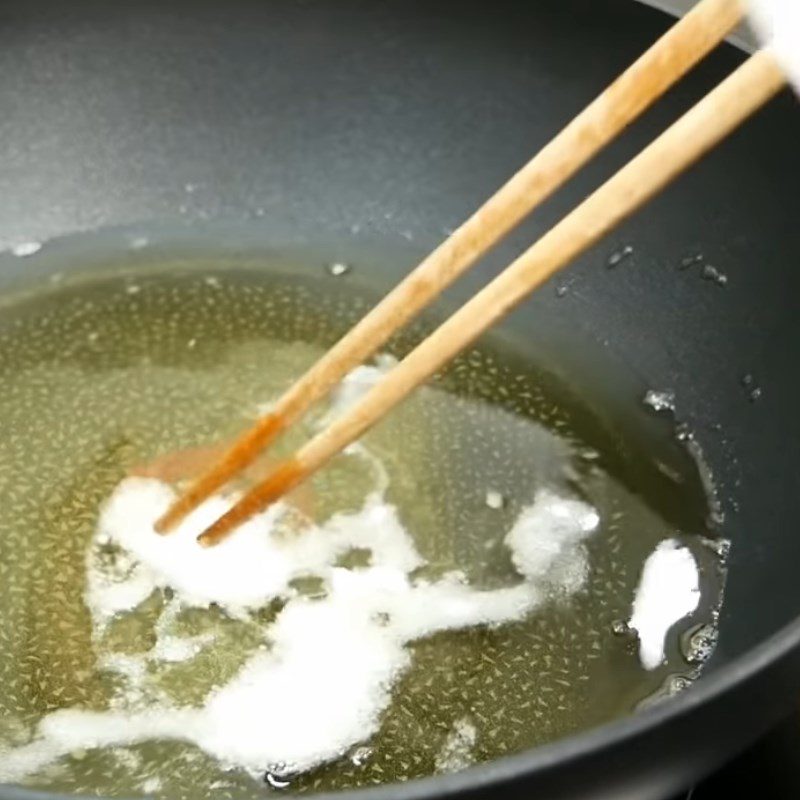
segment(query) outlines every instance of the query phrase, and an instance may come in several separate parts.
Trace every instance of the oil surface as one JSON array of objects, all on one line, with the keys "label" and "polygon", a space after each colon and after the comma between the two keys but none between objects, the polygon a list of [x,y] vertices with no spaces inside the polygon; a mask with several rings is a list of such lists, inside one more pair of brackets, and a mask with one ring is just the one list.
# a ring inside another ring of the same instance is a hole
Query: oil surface
[{"label": "oil surface", "polygon": [[[618,623],[628,617],[642,562],[659,541],[672,535],[691,548],[704,572],[704,604],[682,631],[710,622],[719,589],[716,553],[704,544],[708,507],[696,466],[687,453],[674,458],[669,470],[655,462],[651,441],[633,441],[571,391],[568,384],[489,336],[393,413],[364,439],[390,473],[389,496],[434,571],[461,568],[480,586],[500,585],[513,573],[501,539],[540,485],[568,486],[598,508],[602,529],[589,543],[591,572],[587,591],[501,628],[442,633],[413,645],[414,665],[398,686],[378,737],[337,762],[292,780],[291,791],[318,791],[404,780],[496,758],[629,713],[674,676],[691,672],[674,632],[665,666],[648,673],[639,666],[634,639]],[[0,689],[0,749],[28,741],[38,720],[49,711],[67,707],[107,708],[116,677],[97,668],[98,652],[140,652],[152,646],[158,596],[117,622],[100,645],[92,642],[90,619],[83,602],[86,552],[101,503],[131,469],[171,450],[228,439],[255,417],[259,406],[275,398],[375,301],[348,280],[321,270],[318,280],[284,276],[274,269],[218,269],[165,264],[154,274],[99,278],[26,296],[0,310]],[[78,753],[30,778],[26,785],[81,793],[127,795],[154,793],[168,798],[253,797],[276,787],[222,767],[196,748],[167,741]],[[184,614],[179,623],[189,633],[213,627],[217,640],[192,662],[161,666],[156,679],[179,701],[192,704],[233,675],[259,641],[248,621],[226,619],[212,610]],[[319,519],[360,505],[371,476],[342,456],[313,480],[314,515]],[[276,452],[285,453],[312,432],[313,414],[280,442]],[[423,329],[414,328],[386,350],[401,357]]]}]

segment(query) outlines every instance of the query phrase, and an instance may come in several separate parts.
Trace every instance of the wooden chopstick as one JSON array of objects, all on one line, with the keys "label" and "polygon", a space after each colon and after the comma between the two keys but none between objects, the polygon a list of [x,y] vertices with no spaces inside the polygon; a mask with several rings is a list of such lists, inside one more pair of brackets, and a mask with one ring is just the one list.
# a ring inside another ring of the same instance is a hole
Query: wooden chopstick
[{"label": "wooden chopstick", "polygon": [[744,64],[518,258],[509,267],[440,326],[364,396],[362,400],[283,463],[198,538],[203,545],[214,545],[226,537],[236,526],[295,487],[370,428],[405,397],[526,297],[529,293],[586,249],[717,143],[786,84],[784,74],[771,54],[766,49],[749,58]]},{"label": "wooden chopstick", "polygon": [[725,37],[743,16],[742,0],[703,0],[682,18],[431,254],[361,320],[279,399],[272,410],[241,436],[212,468],[200,476],[157,522],[156,528],[165,533],[230,479],[355,367],[381,347],[400,327],[413,318],[480,257],[571,176]]}]

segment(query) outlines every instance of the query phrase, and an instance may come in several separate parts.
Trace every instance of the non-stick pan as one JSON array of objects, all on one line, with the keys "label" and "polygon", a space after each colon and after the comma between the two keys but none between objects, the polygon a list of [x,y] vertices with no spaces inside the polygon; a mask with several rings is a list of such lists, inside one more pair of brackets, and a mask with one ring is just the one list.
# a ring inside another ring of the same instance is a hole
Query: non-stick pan
[{"label": "non-stick pan", "polygon": [[[44,242],[41,252],[27,258],[0,254],[0,288],[56,269],[47,254],[73,233],[108,228],[99,240],[113,246],[138,226],[159,226],[188,241],[212,231],[218,246],[244,250],[278,241],[328,246],[331,257],[361,242],[406,242],[416,256],[429,248],[522,164],[669,25],[668,16],[628,0],[496,0],[492,3],[401,0],[290,0],[109,3],[5,0],[0,7],[0,241],[6,249],[21,242]],[[457,774],[357,793],[363,798],[530,797],[660,798],[684,786],[752,739],[795,703],[800,681],[800,416],[800,252],[796,192],[800,170],[800,109],[788,91],[602,244],[571,266],[567,294],[546,287],[507,322],[509,332],[532,343],[552,319],[621,360],[646,385],[674,389],[680,417],[692,431],[713,472],[725,514],[723,533],[734,541],[718,646],[702,680],[670,702],[598,729]],[[738,64],[742,54],[726,44],[453,290],[451,301],[465,297]],[[697,252],[728,278],[724,285],[678,267]],[[387,286],[412,266],[412,255],[371,266]],[[628,243],[635,255],[617,270],[606,269],[608,254]],[[0,798],[40,796],[7,787]],[[633,409],[640,399],[632,394],[619,399]]]}]

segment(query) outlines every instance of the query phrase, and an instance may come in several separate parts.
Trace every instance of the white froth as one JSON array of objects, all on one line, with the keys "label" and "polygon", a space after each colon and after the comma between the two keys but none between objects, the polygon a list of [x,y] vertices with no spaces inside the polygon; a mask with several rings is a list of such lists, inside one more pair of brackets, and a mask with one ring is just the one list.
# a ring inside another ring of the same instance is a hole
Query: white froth
[{"label": "white froth", "polygon": [[282,527],[285,517],[296,512],[280,502],[242,525],[235,534],[213,548],[199,546],[197,536],[231,506],[236,497],[212,497],[166,537],[155,532],[154,523],[176,497],[172,488],[154,479],[133,477],[121,482],[103,509],[98,526],[97,542],[119,545],[125,552],[114,571],[89,570],[85,600],[95,620],[107,619],[120,612],[133,609],[157,588],[171,587],[185,606],[207,607],[214,602],[233,616],[262,607],[274,598],[288,593],[290,581],[305,574],[324,574],[339,555],[352,548],[370,548],[374,564],[391,563],[409,572],[422,561],[398,520],[395,509],[372,495],[359,513],[336,515],[322,528],[311,525],[300,535],[289,526]]},{"label": "white froth", "polygon": [[398,362],[396,358],[388,354],[380,354],[375,357],[373,365],[362,365],[349,372],[331,394],[331,399],[328,412],[321,423],[326,424],[334,418],[339,416],[355,404],[392,369]]},{"label": "white froth", "polygon": [[152,653],[154,660],[176,663],[189,660],[193,658],[208,644],[213,640],[211,636],[199,636],[190,638],[162,635],[158,639]]},{"label": "white froth", "polygon": [[[574,591],[582,587],[588,568],[581,543],[598,526],[598,514],[585,503],[542,490],[522,513],[505,540],[521,579],[511,587],[482,591],[470,587],[462,573],[455,571],[434,582],[413,582],[411,574],[424,563],[393,507],[376,491],[357,513],[335,515],[323,525],[310,524],[301,534],[281,522],[292,509],[279,505],[253,519],[217,548],[203,549],[194,539],[206,524],[228,508],[233,498],[212,497],[171,534],[160,537],[152,525],[173,499],[172,489],[152,479],[128,478],[119,485],[103,509],[88,563],[87,601],[98,638],[111,618],[135,607],[155,589],[170,586],[174,593],[156,625],[156,644],[147,654],[107,655],[99,666],[120,673],[126,688],[107,711],[62,710],[43,718],[33,743],[0,755],[0,780],[17,781],[78,748],[121,746],[158,738],[191,742],[227,766],[242,768],[254,775],[298,773],[339,757],[377,732],[394,684],[411,663],[408,642],[448,629],[501,624],[519,619],[542,603],[553,590]],[[232,680],[210,693],[200,708],[177,708],[149,685],[148,667],[154,661],[188,661],[209,642],[201,637],[182,639],[169,632],[180,607],[216,605],[233,617],[262,606],[280,595],[288,600],[273,622],[263,627],[264,647],[255,651]],[[312,575],[323,579],[326,595],[319,600],[301,596],[290,587],[293,578]],[[369,566],[351,570],[336,566],[339,556],[354,548],[371,550]],[[475,741],[461,730],[459,748]],[[109,562],[108,550],[121,547],[116,561]]]},{"label": "white froth", "polygon": [[33,255],[42,249],[42,243],[35,241],[29,241],[27,242],[23,242],[12,246],[11,251],[15,256],[21,257],[25,257]]},{"label": "white froth", "polygon": [[477,740],[478,731],[469,718],[465,717],[456,721],[447,736],[435,760],[436,772],[451,772],[463,769],[473,763],[474,757],[472,752]]},{"label": "white froth", "polygon": [[141,785],[141,791],[146,794],[153,794],[160,791],[162,787],[162,781],[156,777],[152,777],[145,780]]},{"label": "white froth", "polygon": [[163,536],[154,531],[154,523],[176,497],[171,487],[154,479],[144,478],[128,478],[119,485],[102,511],[98,528],[98,540],[117,544],[134,559],[135,580],[114,581],[90,573],[86,602],[93,613],[112,615],[126,608],[124,604],[149,595],[153,588],[170,586],[187,605],[203,607],[215,602],[236,610],[258,608],[283,591],[297,565],[281,545],[279,537],[271,537],[270,532],[286,509],[285,505],[277,504],[240,527],[236,534],[214,548],[203,548],[197,544],[196,537],[210,524],[230,508],[233,498],[213,497],[194,512],[171,534]]},{"label": "white froth", "polygon": [[380,712],[388,705],[392,684],[411,661],[403,641],[390,626],[382,627],[375,618],[383,609],[381,580],[375,581],[369,570],[350,572],[338,569],[326,601],[298,600],[287,605],[270,632],[272,650],[251,660],[234,680],[210,698],[201,714],[202,727],[196,740],[200,747],[225,762],[241,765],[257,773],[269,768],[301,772],[341,755],[350,745],[373,736],[380,723]]},{"label": "white froth", "polygon": [[[372,364],[361,365],[351,370],[331,392],[327,411],[317,423],[320,428],[326,427],[335,419],[351,408],[383,378],[399,361],[389,353],[379,353],[374,358]],[[270,412],[274,407],[274,401],[258,404],[256,408],[257,415],[261,416]],[[361,446],[356,443],[356,447]]]},{"label": "white froth", "polygon": [[543,600],[544,596],[534,584],[525,582],[513,587],[486,591],[478,591],[469,587],[461,573],[451,573],[436,583],[419,585],[401,597],[396,597],[391,610],[392,626],[405,641],[421,638],[443,630],[452,630],[479,625],[497,625],[521,618]]},{"label": "white froth", "polygon": [[638,632],[640,661],[646,670],[656,669],[664,660],[665,637],[675,623],[695,610],[700,600],[699,573],[694,557],[688,549],[679,545],[674,539],[662,541],[645,562],[634,601],[629,626]]},{"label": "white froth", "polygon": [[598,527],[600,520],[596,510],[586,503],[576,499],[562,497],[547,489],[538,491],[534,503],[523,510],[505,539],[506,545],[510,548],[514,565],[520,574],[533,582],[547,578],[569,592],[574,592],[582,586],[587,576],[588,566],[587,556],[582,545],[583,540]]},{"label": "white froth", "polygon": [[488,490],[485,499],[485,504],[490,508],[494,510],[502,509],[505,503],[505,500],[503,496],[499,491],[493,490]]}]

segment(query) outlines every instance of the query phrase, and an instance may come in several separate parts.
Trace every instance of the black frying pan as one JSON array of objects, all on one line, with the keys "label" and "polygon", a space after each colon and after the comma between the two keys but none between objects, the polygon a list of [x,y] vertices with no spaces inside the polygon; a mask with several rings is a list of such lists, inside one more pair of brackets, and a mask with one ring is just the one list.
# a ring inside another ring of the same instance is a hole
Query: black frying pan
[{"label": "black frying pan", "polygon": [[[0,239],[6,244],[155,219],[190,238],[218,226],[217,246],[242,249],[272,241],[336,242],[343,251],[361,241],[393,242],[405,231],[422,254],[525,161],[667,27],[668,17],[627,0],[546,0],[445,3],[441,0],[273,0],[206,3],[5,2],[0,7]],[[363,798],[471,796],[661,798],[709,770],[791,708],[800,684],[800,594],[798,360],[800,340],[800,250],[795,193],[800,173],[800,111],[788,91],[609,239],[570,268],[579,291],[560,298],[547,286],[505,324],[518,336],[541,335],[542,320],[565,325],[620,357],[648,385],[672,387],[717,479],[726,513],[724,532],[734,540],[719,645],[702,681],[666,705],[546,747],[449,776],[361,792]],[[452,300],[465,297],[731,70],[743,57],[729,45],[717,52],[456,288]],[[0,255],[0,287],[53,269],[46,248],[33,260]],[[729,276],[724,289],[675,267],[698,249]],[[635,245],[635,265],[610,272],[602,265],[621,242]],[[410,263],[382,265],[384,282],[395,282]],[[763,395],[754,403],[740,380],[751,373]],[[33,797],[32,792],[0,788],[0,798]]]}]

